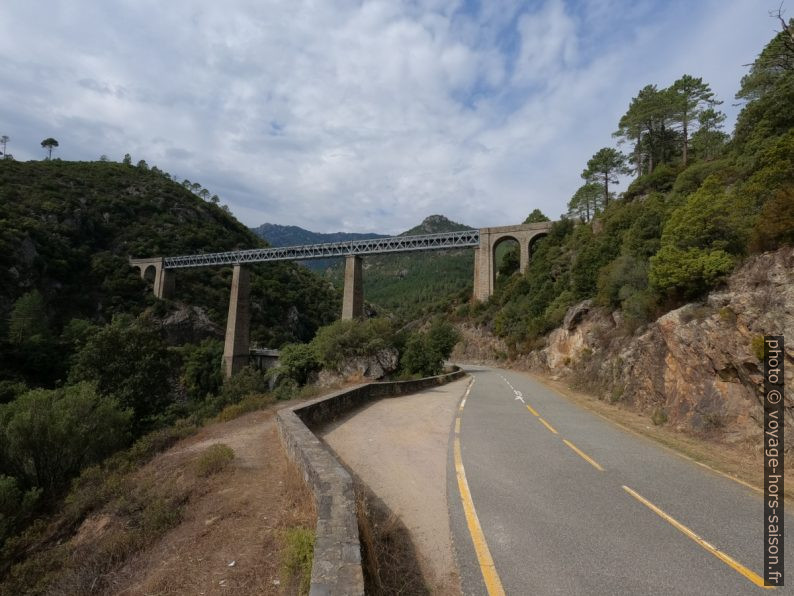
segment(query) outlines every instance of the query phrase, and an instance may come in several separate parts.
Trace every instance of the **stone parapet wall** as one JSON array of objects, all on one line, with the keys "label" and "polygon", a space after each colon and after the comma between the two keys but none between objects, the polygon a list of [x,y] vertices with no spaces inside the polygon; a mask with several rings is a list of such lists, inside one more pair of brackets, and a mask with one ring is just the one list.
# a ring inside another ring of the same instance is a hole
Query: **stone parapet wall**
[{"label": "stone parapet wall", "polygon": [[312,432],[369,401],[411,393],[456,380],[465,374],[461,369],[451,373],[416,380],[389,382],[378,382],[360,385],[323,396],[293,407],[281,409],[276,416],[277,427],[282,441],[289,456],[298,466],[313,493],[317,511],[317,521],[310,595],[315,596],[355,596],[364,594],[364,584],[353,481],[350,475],[327,446]]}]

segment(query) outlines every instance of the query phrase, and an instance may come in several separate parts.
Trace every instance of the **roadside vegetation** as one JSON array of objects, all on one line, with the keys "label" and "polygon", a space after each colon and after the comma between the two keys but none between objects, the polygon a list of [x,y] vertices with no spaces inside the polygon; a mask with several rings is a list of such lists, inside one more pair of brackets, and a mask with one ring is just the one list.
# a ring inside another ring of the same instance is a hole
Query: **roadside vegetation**
[{"label": "roadside vegetation", "polygon": [[[607,146],[595,153],[582,172],[583,185],[570,200],[568,216],[554,224],[550,234],[536,243],[526,275],[517,274],[517,256],[503,258],[495,294],[486,304],[460,305],[455,315],[488,327],[507,342],[512,356],[542,346],[544,335],[561,324],[568,308],[586,299],[620,312],[624,332],[629,333],[688,301],[697,301],[719,285],[749,255],[794,243],[794,96],[794,47],[791,43],[792,21],[766,45],[744,78],[736,98],[744,103],[731,136],[722,130],[723,115],[708,83],[685,74],[664,90],[652,84],[640,90],[616,126],[615,136],[627,150],[627,155]],[[615,193],[615,186],[628,171],[636,176],[622,194]]]}]

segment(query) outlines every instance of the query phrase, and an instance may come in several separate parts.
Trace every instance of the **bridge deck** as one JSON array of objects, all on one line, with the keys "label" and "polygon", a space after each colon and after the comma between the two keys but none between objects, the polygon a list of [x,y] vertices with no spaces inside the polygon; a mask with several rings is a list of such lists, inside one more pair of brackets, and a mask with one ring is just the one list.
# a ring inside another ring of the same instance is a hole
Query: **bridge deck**
[{"label": "bridge deck", "polygon": [[456,232],[411,236],[403,236],[307,245],[246,250],[167,257],[163,259],[163,268],[170,269],[239,264],[289,260],[305,260],[354,255],[368,255],[390,253],[461,248],[480,246],[480,230],[473,229]]}]

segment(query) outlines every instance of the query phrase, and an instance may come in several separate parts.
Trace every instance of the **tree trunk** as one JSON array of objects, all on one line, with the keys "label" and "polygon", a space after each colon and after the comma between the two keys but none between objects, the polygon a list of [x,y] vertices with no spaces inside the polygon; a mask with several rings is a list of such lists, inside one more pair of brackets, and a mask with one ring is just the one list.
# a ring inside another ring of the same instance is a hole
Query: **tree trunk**
[{"label": "tree trunk", "polygon": [[685,168],[687,164],[688,146],[688,118],[685,112],[683,119],[683,148],[682,159],[683,165]]}]

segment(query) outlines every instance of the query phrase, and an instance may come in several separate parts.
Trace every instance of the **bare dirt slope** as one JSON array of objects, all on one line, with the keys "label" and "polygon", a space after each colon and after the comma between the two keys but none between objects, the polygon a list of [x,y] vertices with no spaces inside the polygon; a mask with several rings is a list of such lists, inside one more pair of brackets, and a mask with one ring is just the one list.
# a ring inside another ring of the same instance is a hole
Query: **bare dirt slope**
[{"label": "bare dirt slope", "polygon": [[433,594],[460,594],[460,585],[453,552],[447,507],[446,474],[448,441],[457,406],[470,380],[463,379],[447,385],[412,395],[379,400],[325,430],[323,438],[364,483],[397,515],[408,529],[419,554],[423,573]]},{"label": "bare dirt slope", "polygon": [[293,590],[281,584],[280,572],[283,543],[282,534],[287,527],[298,525],[313,527],[310,497],[286,458],[277,435],[272,410],[251,413],[230,422],[211,425],[155,459],[147,467],[172,469],[175,475],[190,467],[200,453],[214,443],[222,443],[234,449],[235,457],[228,469],[209,478],[203,486],[193,492],[186,506],[182,523],[169,532],[152,547],[127,562],[117,577],[118,594],[290,594]]}]

